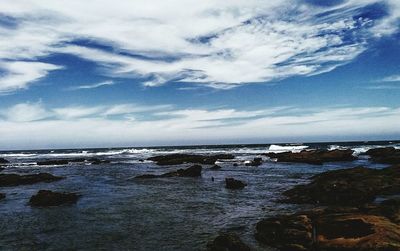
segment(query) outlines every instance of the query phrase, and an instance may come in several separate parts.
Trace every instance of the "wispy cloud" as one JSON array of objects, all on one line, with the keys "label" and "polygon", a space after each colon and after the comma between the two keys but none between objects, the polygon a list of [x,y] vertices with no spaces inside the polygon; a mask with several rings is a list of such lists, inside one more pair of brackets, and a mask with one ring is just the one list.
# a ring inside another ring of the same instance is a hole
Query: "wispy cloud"
[{"label": "wispy cloud", "polygon": [[400,82],[400,75],[391,75],[393,76],[389,76],[382,79],[381,82]]},{"label": "wispy cloud", "polygon": [[97,83],[85,85],[81,85],[68,88],[68,90],[74,90],[91,89],[98,88],[103,86],[107,86],[114,85],[115,83],[114,81],[108,80],[109,81],[105,81]]},{"label": "wispy cloud", "polygon": [[[57,53],[64,53],[77,56],[95,63],[106,70],[101,73],[111,77],[115,76],[141,79],[146,86],[157,86],[172,81],[193,82],[217,88],[225,89],[248,83],[258,83],[300,75],[307,76],[329,71],[352,60],[368,47],[368,41],[377,37],[392,34],[398,30],[398,22],[400,15],[400,5],[398,0],[352,0],[340,1],[337,5],[325,6],[314,5],[306,1],[289,1],[274,0],[270,1],[250,0],[220,1],[216,0],[206,1],[154,0],[151,7],[145,0],[131,1],[119,0],[107,2],[101,0],[87,1],[71,0],[62,4],[49,0],[13,1],[0,1],[0,14],[14,19],[16,24],[12,27],[0,26],[0,60],[41,60],[47,56]],[[369,7],[374,4],[387,7],[387,15],[376,19],[367,15]],[[13,81],[13,86],[24,86],[38,78],[28,78]],[[87,85],[80,89],[96,88],[91,85]],[[92,43],[78,43],[89,39]],[[6,67],[0,67],[4,71],[10,72]]]}]

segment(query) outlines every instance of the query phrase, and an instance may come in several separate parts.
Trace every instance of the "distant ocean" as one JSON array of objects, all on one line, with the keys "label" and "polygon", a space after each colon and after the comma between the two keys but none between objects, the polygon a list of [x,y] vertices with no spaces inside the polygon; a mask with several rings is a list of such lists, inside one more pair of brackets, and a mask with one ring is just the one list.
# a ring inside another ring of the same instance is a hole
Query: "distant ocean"
[{"label": "distant ocean", "polygon": [[[132,148],[73,149],[55,150],[1,151],[0,157],[11,161],[1,173],[33,173],[46,172],[67,178],[57,182],[11,187],[1,187],[0,192],[7,194],[6,199],[0,201],[0,250],[204,250],[206,243],[215,237],[218,232],[230,230],[237,233],[256,250],[265,250],[258,246],[253,237],[254,227],[258,220],[265,217],[306,208],[308,205],[294,205],[277,203],[281,192],[294,185],[304,183],[311,176],[325,171],[362,165],[374,168],[381,168],[387,165],[371,163],[363,153],[372,148],[387,146],[400,147],[400,141],[372,141],[370,142],[335,142],[292,144],[240,145],[226,145]],[[201,178],[163,178],[147,180],[137,180],[132,177],[143,174],[159,174],[191,165],[187,164],[176,166],[158,166],[147,159],[151,156],[184,153],[208,155],[215,154],[233,154],[235,159],[222,161],[217,164],[223,167],[218,171],[211,170],[204,164]],[[278,163],[261,154],[269,152],[300,151],[304,149],[352,149],[359,158],[352,162],[342,162],[328,163],[320,166],[294,163]],[[76,192],[82,195],[77,205],[52,208],[32,208],[26,204],[30,197],[41,189],[47,189],[55,191]],[[75,158],[95,158],[111,162],[94,166],[88,163],[71,163],[67,165],[51,165],[37,166],[36,161],[58,159],[72,159]],[[248,186],[242,190],[234,191],[223,188],[225,177],[233,177],[247,182]],[[256,157],[263,157],[263,165],[256,167],[245,166],[246,162]]]}]

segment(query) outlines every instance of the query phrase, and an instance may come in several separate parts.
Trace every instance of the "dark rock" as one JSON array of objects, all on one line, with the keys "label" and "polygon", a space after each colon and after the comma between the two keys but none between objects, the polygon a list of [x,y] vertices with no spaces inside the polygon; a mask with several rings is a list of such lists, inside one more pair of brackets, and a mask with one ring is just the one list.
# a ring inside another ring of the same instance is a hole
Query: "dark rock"
[{"label": "dark rock", "polygon": [[[331,251],[348,250],[360,251],[375,250],[400,250],[400,226],[384,216],[376,212],[384,211],[383,205],[374,205],[370,209],[360,208],[338,208],[316,209],[310,211],[302,212],[290,215],[282,215],[262,220],[257,223],[255,236],[258,241],[264,244],[283,250],[327,250]],[[395,209],[400,209],[400,206]]]},{"label": "dark rock", "polygon": [[220,170],[222,167],[218,165],[215,165],[211,167],[210,170]]},{"label": "dark rock", "polygon": [[37,165],[68,165],[70,161],[68,160],[63,159],[59,159],[57,160],[47,160],[39,161],[38,160]]},{"label": "dark rock", "polygon": [[235,167],[240,165],[238,163],[234,163],[233,166],[235,166]]},{"label": "dark rock", "polygon": [[349,149],[345,150],[336,149],[334,150],[304,150],[300,152],[296,153],[291,152],[275,153],[270,153],[264,154],[271,158],[277,159],[278,162],[288,162],[303,163],[319,165],[323,164],[324,162],[347,161],[351,161],[356,159],[356,157],[352,155],[354,151]]},{"label": "dark rock", "polygon": [[232,233],[222,233],[211,242],[210,241],[207,245],[207,251],[250,251],[250,247],[243,243],[241,239],[236,234]]},{"label": "dark rock", "polygon": [[247,166],[260,166],[262,163],[262,158],[254,158],[251,162],[244,164]]},{"label": "dark rock", "polygon": [[90,159],[88,161],[93,165],[107,164],[111,162],[110,160],[103,160],[95,158]]},{"label": "dark rock", "polygon": [[400,164],[400,149],[396,149],[393,147],[386,147],[384,148],[379,148],[371,149],[366,152],[366,154],[370,156],[372,161],[379,163],[388,164]]},{"label": "dark rock", "polygon": [[156,175],[148,174],[137,176],[134,178],[143,179],[155,178],[164,177],[197,177],[201,176],[202,167],[199,165],[195,165],[185,169],[179,169],[176,171],[170,172],[160,175]]},{"label": "dark rock", "polygon": [[57,206],[65,204],[72,204],[76,203],[79,197],[80,196],[74,193],[65,193],[55,192],[47,190],[40,190],[36,195],[32,196],[29,202],[30,205],[36,207],[42,207]]},{"label": "dark rock", "polygon": [[246,185],[247,187],[247,184],[239,180],[233,179],[235,178],[227,178],[225,179],[226,187],[226,188],[231,189],[243,189]]},{"label": "dark rock", "polygon": [[6,168],[1,168],[0,166],[0,172],[4,171],[5,169]]},{"label": "dark rock", "polygon": [[3,193],[0,193],[0,200],[7,198],[5,197],[7,196]]},{"label": "dark rock", "polygon": [[182,154],[171,154],[169,155],[157,156],[149,158],[147,159],[155,162],[159,165],[177,165],[187,163],[204,164],[208,164],[210,165],[215,164],[216,161],[222,159],[233,159],[234,157],[233,155],[229,154],[208,155],[204,155]]},{"label": "dark rock", "polygon": [[74,159],[56,159],[39,161],[38,160],[37,165],[67,165],[73,163],[90,163],[94,165],[105,164],[110,163],[110,161],[108,160],[103,160],[96,158],[84,159],[86,158],[76,158]]},{"label": "dark rock", "polygon": [[0,165],[7,164],[9,163],[9,161],[3,158],[0,158]]},{"label": "dark rock", "polygon": [[9,186],[27,185],[41,182],[45,182],[47,183],[57,181],[63,179],[63,177],[54,176],[48,173],[40,173],[38,174],[21,175],[13,174],[0,174],[0,187]]},{"label": "dark rock", "polygon": [[283,201],[293,203],[307,203],[314,204],[337,205],[357,205],[373,201],[379,195],[395,195],[400,193],[400,166],[394,166],[382,169],[372,169],[360,167],[330,171],[313,176],[310,183],[303,185],[299,185],[283,193],[288,198]]}]

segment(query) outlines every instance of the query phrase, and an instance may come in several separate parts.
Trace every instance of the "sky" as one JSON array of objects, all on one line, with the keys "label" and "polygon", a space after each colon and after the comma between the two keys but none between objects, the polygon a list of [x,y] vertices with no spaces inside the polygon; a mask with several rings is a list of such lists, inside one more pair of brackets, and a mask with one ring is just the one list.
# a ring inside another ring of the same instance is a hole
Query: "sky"
[{"label": "sky", "polygon": [[0,0],[0,149],[23,149],[211,144],[335,141],[400,139],[400,1],[396,0],[268,0],[133,0],[93,0],[89,1],[73,0]]}]

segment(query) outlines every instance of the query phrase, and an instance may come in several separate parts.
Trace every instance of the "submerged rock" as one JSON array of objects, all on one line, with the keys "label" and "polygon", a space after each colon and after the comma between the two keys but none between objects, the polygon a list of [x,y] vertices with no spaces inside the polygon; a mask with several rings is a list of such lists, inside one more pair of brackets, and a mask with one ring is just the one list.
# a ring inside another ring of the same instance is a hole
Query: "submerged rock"
[{"label": "submerged rock", "polygon": [[5,197],[7,196],[3,193],[0,193],[0,200],[7,198]]},{"label": "submerged rock", "polygon": [[9,163],[9,161],[3,158],[0,158],[0,165],[7,164]]},{"label": "submerged rock", "polygon": [[277,162],[288,162],[303,163],[321,165],[325,162],[346,161],[351,161],[357,159],[353,155],[354,151],[349,149],[344,150],[337,149],[333,150],[304,150],[300,152],[295,153],[291,152],[275,153],[270,153],[264,154],[271,158],[277,159]]},{"label": "submerged rock", "polygon": [[227,190],[228,189],[243,189],[246,185],[247,187],[247,184],[239,180],[237,180],[233,178],[226,178],[225,181]]},{"label": "submerged rock", "polygon": [[32,196],[29,202],[30,205],[36,207],[42,207],[57,206],[65,204],[71,204],[76,203],[79,197],[80,196],[75,193],[65,193],[55,192],[47,190],[40,190],[37,194]]},{"label": "submerged rock", "polygon": [[239,236],[233,233],[223,233],[218,236],[212,241],[207,244],[207,251],[250,251],[250,247],[243,243]]},{"label": "submerged rock", "polygon": [[111,162],[110,160],[105,160],[94,158],[90,159],[87,161],[89,162],[93,165],[107,164]]},{"label": "submerged rock", "polygon": [[262,158],[254,158],[253,160],[248,163],[244,164],[247,166],[260,166],[262,163]]},{"label": "submerged rock", "polygon": [[382,169],[374,169],[359,167],[330,171],[313,176],[310,183],[303,185],[299,185],[282,193],[288,198],[283,201],[293,203],[302,203],[336,205],[358,205],[364,203],[371,202],[379,195],[391,195],[400,194],[400,166],[394,166]]},{"label": "submerged rock", "polygon": [[370,156],[372,161],[379,163],[388,164],[400,164],[400,149],[396,149],[393,147],[385,147],[383,148],[377,148],[368,150],[365,154],[369,155]]},{"label": "submerged rock", "polygon": [[36,162],[38,166],[39,165],[67,165],[73,163],[90,163],[94,165],[105,164],[110,163],[110,161],[108,160],[104,160],[96,158],[91,158],[87,159],[83,158],[76,158],[74,159],[60,159],[44,160]]},{"label": "submerged rock", "polygon": [[9,186],[14,186],[32,184],[41,182],[45,182],[47,183],[57,181],[62,179],[65,177],[54,176],[48,173],[41,173],[37,174],[20,175],[16,174],[0,174],[0,187]]},{"label": "submerged rock", "polygon": [[[378,205],[368,208],[338,208],[316,209],[310,211],[302,212],[290,215],[282,215],[262,220],[257,223],[255,236],[258,241],[264,244],[283,250],[327,250],[331,251],[352,250],[356,251],[379,250],[383,251],[388,250],[400,250],[400,225],[381,214],[380,211],[384,211],[384,205]],[[398,212],[400,207],[396,207]]]},{"label": "submerged rock", "polygon": [[215,165],[211,167],[210,170],[220,170],[222,167],[218,165]]},{"label": "submerged rock", "polygon": [[137,176],[134,178],[141,179],[157,178],[162,177],[197,177],[201,176],[202,167],[199,165],[194,165],[186,169],[179,169],[176,171],[170,172],[163,174],[160,175],[146,174],[138,176]]},{"label": "submerged rock", "polygon": [[159,165],[177,165],[187,163],[203,164],[207,164],[212,165],[213,163],[214,165],[217,160],[226,159],[234,159],[234,156],[230,154],[205,155],[184,154],[171,154],[169,155],[157,156],[149,158],[147,159],[155,162]]}]

